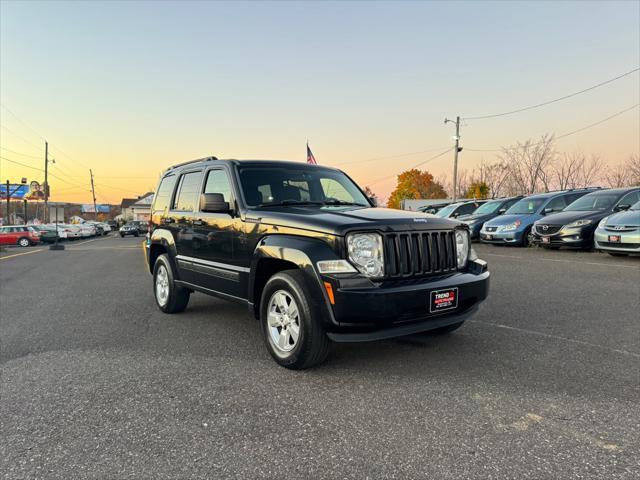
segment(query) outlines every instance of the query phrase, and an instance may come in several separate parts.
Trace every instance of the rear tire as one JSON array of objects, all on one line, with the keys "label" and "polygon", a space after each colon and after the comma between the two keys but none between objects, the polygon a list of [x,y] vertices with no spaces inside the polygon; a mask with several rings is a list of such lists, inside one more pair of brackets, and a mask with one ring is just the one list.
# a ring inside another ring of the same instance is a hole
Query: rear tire
[{"label": "rear tire", "polygon": [[27,247],[31,245],[31,241],[28,238],[24,237],[18,240],[17,244],[22,247]]},{"label": "rear tire", "polygon": [[461,322],[460,322],[443,327],[437,328],[426,333],[428,333],[436,335],[442,335],[450,333],[456,330],[462,326],[465,322],[463,321]]},{"label": "rear tire", "polygon": [[162,254],[155,261],[153,275],[154,297],[159,308],[165,313],[171,314],[181,312],[185,310],[188,304],[191,292],[175,283],[175,276],[168,258],[167,254]]},{"label": "rear tire", "polygon": [[283,367],[296,370],[313,367],[323,362],[328,356],[332,343],[326,334],[322,322],[322,315],[318,307],[309,302],[309,292],[310,288],[303,273],[297,270],[287,270],[276,274],[269,279],[263,290],[260,307],[260,320],[267,349],[276,362]]},{"label": "rear tire", "polygon": [[126,236],[124,234],[120,234],[121,238],[124,238]]}]

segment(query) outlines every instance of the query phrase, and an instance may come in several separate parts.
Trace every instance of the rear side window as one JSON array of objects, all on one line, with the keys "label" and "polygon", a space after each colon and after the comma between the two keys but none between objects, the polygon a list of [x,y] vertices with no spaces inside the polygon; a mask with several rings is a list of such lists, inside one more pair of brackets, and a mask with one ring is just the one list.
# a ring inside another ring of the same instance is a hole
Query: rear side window
[{"label": "rear side window", "polygon": [[194,211],[198,201],[201,186],[202,172],[192,172],[181,176],[180,181],[172,209],[182,211]]},{"label": "rear side window", "polygon": [[161,211],[166,212],[168,209],[176,182],[177,178],[176,175],[171,175],[162,179],[154,198],[154,202],[153,211]]}]

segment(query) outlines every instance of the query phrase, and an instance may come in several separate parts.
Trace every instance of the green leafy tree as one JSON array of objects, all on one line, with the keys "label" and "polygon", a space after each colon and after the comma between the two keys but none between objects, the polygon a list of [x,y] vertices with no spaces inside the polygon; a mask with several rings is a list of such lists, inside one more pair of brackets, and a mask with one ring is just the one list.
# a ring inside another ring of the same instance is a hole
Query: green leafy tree
[{"label": "green leafy tree", "polygon": [[409,199],[431,199],[446,198],[446,193],[443,186],[439,183],[435,181],[433,175],[426,171],[421,171],[417,169],[413,169],[404,172],[398,175],[397,185],[394,191],[390,195],[387,206],[390,208],[400,209],[402,200]]},{"label": "green leafy tree", "polygon": [[490,191],[488,185],[484,182],[480,182],[476,181],[471,184],[468,188],[466,194],[466,198],[483,199],[487,199],[489,195]]}]

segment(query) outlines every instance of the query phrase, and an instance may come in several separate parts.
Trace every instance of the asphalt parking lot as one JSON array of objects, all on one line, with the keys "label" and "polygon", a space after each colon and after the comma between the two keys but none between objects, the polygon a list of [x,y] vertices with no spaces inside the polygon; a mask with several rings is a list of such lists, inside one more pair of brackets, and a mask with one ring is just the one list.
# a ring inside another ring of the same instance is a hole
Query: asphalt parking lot
[{"label": "asphalt parking lot", "polygon": [[419,335],[380,342],[337,346],[328,363],[314,370],[295,372],[276,366],[264,348],[258,325],[242,307],[195,293],[185,314],[164,316],[155,306],[140,239],[108,237],[69,244],[62,252],[40,247],[7,250],[0,255],[1,350],[0,471],[4,478],[443,478],[639,478],[640,470],[640,260],[592,253],[476,246],[479,256],[490,262],[493,290],[475,319],[450,336]]}]

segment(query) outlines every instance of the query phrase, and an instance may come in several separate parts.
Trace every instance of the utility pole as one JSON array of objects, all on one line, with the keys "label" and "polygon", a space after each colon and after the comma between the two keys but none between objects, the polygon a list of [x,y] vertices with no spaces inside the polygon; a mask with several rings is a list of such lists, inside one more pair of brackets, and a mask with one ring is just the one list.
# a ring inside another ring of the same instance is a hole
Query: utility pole
[{"label": "utility pole", "polygon": [[457,182],[457,175],[458,157],[459,153],[463,148],[459,146],[460,138],[460,131],[459,133],[460,125],[460,118],[461,117],[457,116],[455,122],[453,120],[445,119],[444,123],[455,123],[456,127],[455,142],[454,161],[453,178],[453,201],[455,202],[457,199],[457,191],[458,187]]},{"label": "utility pole", "polygon": [[49,164],[48,155],[48,143],[49,142],[45,141],[45,166],[44,173],[45,171],[44,190],[44,216],[43,214],[44,223],[47,223],[48,209],[49,186],[48,185],[48,162]]},{"label": "utility pole", "polygon": [[10,199],[11,195],[10,190],[10,183],[9,179],[7,179],[6,184],[7,208],[7,211],[5,223],[6,225],[11,224],[10,219],[9,221],[10,213]]},{"label": "utility pole", "polygon": [[98,217],[98,213],[97,210],[95,193],[93,177],[92,170],[90,169],[91,184],[93,200],[94,208],[94,213],[95,219],[97,222]]}]

